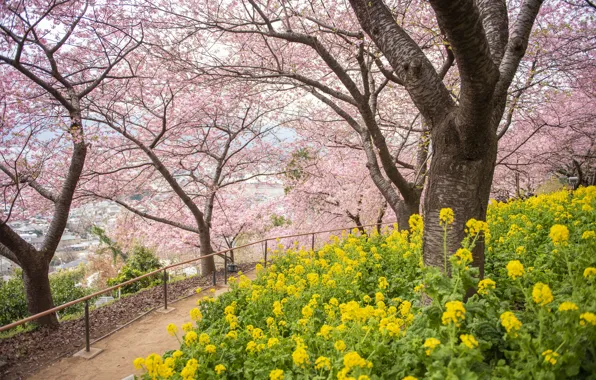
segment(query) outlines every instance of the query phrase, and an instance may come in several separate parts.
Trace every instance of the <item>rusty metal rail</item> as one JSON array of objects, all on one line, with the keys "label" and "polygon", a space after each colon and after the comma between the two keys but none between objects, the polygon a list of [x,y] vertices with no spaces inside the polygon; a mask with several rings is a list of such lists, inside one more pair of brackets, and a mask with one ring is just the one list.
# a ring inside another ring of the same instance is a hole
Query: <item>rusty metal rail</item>
[{"label": "rusty metal rail", "polygon": [[[34,321],[44,316],[57,312],[74,305],[85,302],[85,351],[90,352],[90,346],[89,300],[100,295],[113,291],[122,287],[136,282],[147,277],[153,276],[163,272],[164,297],[164,309],[168,308],[168,279],[167,270],[189,264],[214,256],[224,256],[224,282],[227,283],[228,272],[227,269],[228,253],[232,251],[264,243],[264,265],[267,266],[267,261],[268,241],[311,236],[311,249],[314,250],[315,242],[315,235],[350,230],[354,227],[345,227],[343,228],[311,232],[267,238],[225,250],[219,251],[182,262],[170,265],[145,274],[127,281],[102,290],[42,312],[0,327],[0,332],[8,330],[29,322]],[[397,222],[391,222],[370,224],[362,226],[362,228],[395,224]],[[216,273],[214,270],[213,275],[213,285],[216,286]]]}]

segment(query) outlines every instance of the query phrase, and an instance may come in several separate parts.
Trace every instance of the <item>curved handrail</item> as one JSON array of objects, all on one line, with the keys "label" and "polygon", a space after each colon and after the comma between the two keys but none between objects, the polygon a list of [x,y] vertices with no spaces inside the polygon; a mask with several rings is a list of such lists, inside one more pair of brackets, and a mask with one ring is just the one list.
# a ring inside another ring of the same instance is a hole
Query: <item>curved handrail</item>
[{"label": "curved handrail", "polygon": [[[342,228],[288,235],[267,238],[228,249],[216,252],[189,260],[182,262],[173,264],[145,274],[119,284],[107,288],[83,297],[42,312],[0,327],[0,332],[2,332],[42,317],[59,311],[82,302],[88,301],[90,299],[117,289],[126,285],[134,283],[144,278],[155,275],[161,272],[167,271],[169,269],[188,264],[210,257],[227,253],[236,250],[263,243],[272,240],[292,238],[341,231],[353,229],[355,227],[351,226]],[[392,222],[378,223],[360,226],[361,228],[393,224],[397,222],[393,221]]]}]

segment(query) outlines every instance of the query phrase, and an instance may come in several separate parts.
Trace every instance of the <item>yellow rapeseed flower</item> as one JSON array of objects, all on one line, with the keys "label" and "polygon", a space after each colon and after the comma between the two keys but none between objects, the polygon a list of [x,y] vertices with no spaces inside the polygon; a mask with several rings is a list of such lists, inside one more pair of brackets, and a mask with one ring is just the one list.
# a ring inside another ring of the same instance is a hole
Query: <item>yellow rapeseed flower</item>
[{"label": "yellow rapeseed flower", "polygon": [[507,311],[500,315],[501,325],[506,329],[507,333],[511,333],[512,336],[516,337],[517,335],[517,331],[521,329],[522,324],[516,317],[512,312]]},{"label": "yellow rapeseed flower", "polygon": [[427,356],[431,356],[430,355],[436,346],[437,347],[441,343],[439,339],[433,338],[427,338],[424,343],[422,347],[426,348],[425,352]]},{"label": "yellow rapeseed flower", "polygon": [[556,224],[551,227],[549,235],[554,245],[558,245],[567,242],[569,238],[569,232],[568,228],[564,225],[558,224]]},{"label": "yellow rapeseed flower", "polygon": [[343,361],[344,367],[348,369],[348,373],[352,368],[358,367],[363,368],[372,368],[372,363],[363,358],[356,352],[352,351],[344,355]]},{"label": "yellow rapeseed flower", "polygon": [[198,308],[194,308],[190,310],[190,316],[193,321],[198,321],[202,319],[203,317],[203,316],[201,312]]},{"label": "yellow rapeseed flower", "polygon": [[292,354],[292,358],[295,365],[299,367],[303,367],[307,364],[309,360],[309,356],[307,352],[304,347],[304,346],[301,345],[296,348]]},{"label": "yellow rapeseed flower", "polygon": [[508,276],[512,279],[514,280],[519,277],[523,276],[525,272],[523,264],[518,260],[513,260],[508,263],[506,267],[508,272]]},{"label": "yellow rapeseed flower", "polygon": [[341,352],[345,351],[346,347],[346,345],[344,341],[342,340],[340,340],[334,343],[334,345],[335,349]]},{"label": "yellow rapeseed flower", "polygon": [[562,303],[561,304],[558,309],[558,311],[571,311],[578,310],[578,306],[574,303],[572,302],[566,301]]},{"label": "yellow rapeseed flower", "polygon": [[210,344],[205,347],[205,352],[212,354],[216,353],[216,346],[212,344]]},{"label": "yellow rapeseed flower", "polygon": [[378,285],[381,290],[387,289],[388,285],[389,285],[387,279],[384,277],[380,277],[378,280]]},{"label": "yellow rapeseed flower", "polygon": [[461,248],[456,251],[456,252],[454,256],[458,258],[459,259],[457,263],[460,264],[458,265],[465,264],[464,265],[472,262],[473,260],[472,252],[469,250],[465,248]]},{"label": "yellow rapeseed flower", "polygon": [[452,209],[450,208],[441,208],[439,216],[441,226],[442,225],[448,225],[453,223],[454,219],[454,213]]},{"label": "yellow rapeseed flower", "polygon": [[551,290],[549,286],[543,283],[539,282],[533,287],[532,296],[534,301],[541,306],[544,306],[548,304],[553,301],[553,296]]},{"label": "yellow rapeseed flower", "polygon": [[193,331],[191,331],[187,333],[184,338],[186,344],[189,346],[193,343],[197,341],[197,333]]},{"label": "yellow rapeseed flower", "polygon": [[487,295],[491,289],[495,289],[496,287],[496,283],[492,280],[490,278],[486,278],[482,280],[481,280],[478,285],[478,293],[483,295]]},{"label": "yellow rapeseed flower", "polygon": [[172,354],[172,356],[175,360],[178,359],[183,356],[183,352],[179,350],[175,350]]},{"label": "yellow rapeseed flower", "polygon": [[315,369],[320,370],[330,370],[331,368],[331,363],[329,358],[322,356],[321,356],[315,360]]},{"label": "yellow rapeseed flower", "polygon": [[210,343],[210,338],[208,334],[204,333],[202,333],[199,338],[199,343],[202,345],[206,345]]},{"label": "yellow rapeseed flower", "polygon": [[317,333],[317,336],[321,336],[325,339],[327,340],[330,338],[330,334],[333,330],[333,327],[325,324],[321,326],[319,333]]},{"label": "yellow rapeseed flower", "polygon": [[133,366],[134,364],[135,369],[142,369],[143,365],[144,365],[145,361],[143,357],[137,357],[133,362]]},{"label": "yellow rapeseed flower", "polygon": [[596,239],[596,232],[594,231],[584,231],[582,235],[582,238],[583,240]]},{"label": "yellow rapeseed flower", "polygon": [[550,365],[555,365],[557,362],[557,357],[559,357],[559,354],[550,349],[543,352],[542,355],[545,359],[545,362],[552,364]]},{"label": "yellow rapeseed flower", "polygon": [[181,327],[181,328],[184,332],[188,332],[193,330],[193,324],[189,322],[188,323],[184,323]]},{"label": "yellow rapeseed flower", "polygon": [[461,321],[465,319],[465,315],[466,309],[461,301],[450,301],[446,303],[446,310],[442,316],[442,323],[445,325],[452,323],[459,327]]},{"label": "yellow rapeseed flower", "polygon": [[222,375],[220,374],[226,371],[226,367],[224,365],[220,364],[217,364],[214,369],[217,374],[218,375]]},{"label": "yellow rapeseed flower", "polygon": [[280,369],[275,369],[270,372],[269,377],[270,380],[283,380],[284,378],[284,371]]},{"label": "yellow rapeseed flower", "polygon": [[473,335],[469,334],[463,334],[459,336],[461,340],[464,345],[471,349],[477,348],[479,344],[478,342]]},{"label": "yellow rapeseed flower", "polygon": [[180,373],[183,378],[183,380],[191,380],[195,378],[195,374],[198,368],[198,362],[197,360],[193,358],[188,361],[183,369]]},{"label": "yellow rapeseed flower", "polygon": [[596,277],[596,268],[592,267],[589,267],[585,269],[583,273],[583,276],[588,279],[591,279]]},{"label": "yellow rapeseed flower", "polygon": [[402,379],[403,380],[419,380],[416,377],[412,376],[407,376]]},{"label": "yellow rapeseed flower", "polygon": [[177,326],[174,324],[171,323],[167,325],[167,331],[169,335],[174,336],[175,336],[178,330]]},{"label": "yellow rapeseed flower", "polygon": [[580,316],[580,325],[584,326],[588,324],[590,324],[594,326],[596,326],[596,314],[595,314],[591,312],[585,312],[587,313],[582,313]]}]

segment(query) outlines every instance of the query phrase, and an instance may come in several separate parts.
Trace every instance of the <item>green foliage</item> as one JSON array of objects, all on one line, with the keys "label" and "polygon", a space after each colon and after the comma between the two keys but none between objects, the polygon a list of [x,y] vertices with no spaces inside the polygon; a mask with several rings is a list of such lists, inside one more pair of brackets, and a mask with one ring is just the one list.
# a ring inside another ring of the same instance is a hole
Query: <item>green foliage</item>
[{"label": "green foliage", "polygon": [[[24,286],[22,278],[22,272],[20,269],[15,272],[15,276],[8,281],[0,283],[0,325],[4,325],[29,316]],[[53,300],[56,306],[63,304],[90,294],[94,290],[75,285],[82,281],[86,272],[82,266],[73,270],[62,270],[49,276]],[[84,306],[81,304],[77,304],[63,310],[60,314],[65,315],[81,312]]]},{"label": "green foliage", "polygon": [[[215,299],[206,299],[190,313],[197,324],[183,326],[180,350],[137,360],[135,365],[146,368],[145,379],[158,378],[164,374],[172,378],[281,379],[404,379],[409,377],[435,379],[596,379],[596,303],[596,186],[570,193],[566,191],[503,204],[497,203],[489,206],[488,222],[470,220],[467,225],[467,235],[458,251],[446,253],[452,276],[446,276],[441,269],[422,265],[422,219],[416,215],[410,219],[411,230],[363,236],[356,230],[314,252],[303,249],[273,252],[274,262],[265,269],[257,265],[257,280],[251,281],[244,276],[230,280],[231,291]],[[471,266],[473,248],[480,238],[486,239],[486,277],[479,282],[477,270]],[[440,213],[445,231],[451,227],[450,209]],[[478,288],[478,293],[466,298],[470,288]],[[176,326],[167,329],[176,334]]]},{"label": "green foliage", "polygon": [[[143,246],[137,245],[133,249],[126,263],[121,269],[117,277],[111,278],[107,280],[108,286],[113,286],[124,282],[161,268],[161,265],[153,250]],[[121,287],[121,294],[126,294],[135,293],[142,289],[160,284],[162,280],[161,276],[159,274],[150,276],[128,285]]]},{"label": "green foliage", "polygon": [[126,261],[128,257],[122,250],[117,243],[107,236],[105,230],[95,225],[93,225],[90,230],[90,233],[98,237],[102,246],[98,252],[99,254],[106,252],[112,253],[113,261],[115,264],[117,259],[119,257],[124,261]]},{"label": "green foliage", "polygon": [[270,217],[271,222],[274,228],[275,227],[282,227],[288,225],[288,227],[292,223],[290,219],[281,215],[272,214]]}]

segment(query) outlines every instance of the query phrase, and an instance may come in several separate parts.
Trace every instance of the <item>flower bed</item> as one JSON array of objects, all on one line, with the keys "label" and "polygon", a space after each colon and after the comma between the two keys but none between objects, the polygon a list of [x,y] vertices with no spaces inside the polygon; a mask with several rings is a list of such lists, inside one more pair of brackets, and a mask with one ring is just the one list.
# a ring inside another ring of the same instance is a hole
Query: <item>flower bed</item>
[{"label": "flower bed", "polygon": [[[181,340],[181,349],[135,360],[135,366],[146,369],[143,378],[202,379],[218,378],[275,379],[415,379],[538,378],[543,379],[586,378],[596,373],[596,215],[596,188],[590,187],[571,194],[565,191],[521,201],[491,204],[487,223],[471,220],[468,224],[468,235],[457,252],[450,257],[452,276],[447,278],[438,268],[424,268],[421,257],[422,223],[420,216],[411,217],[409,232],[386,231],[383,235],[362,236],[357,232],[337,238],[315,253],[297,248],[284,252],[278,250],[273,264],[266,269],[258,267],[258,278],[252,282],[242,275],[232,283],[232,290],[217,299],[206,297],[190,312],[194,323],[168,329]],[[472,248],[481,235],[486,235],[486,277],[479,282],[476,270],[470,265]],[[440,215],[445,229],[449,228],[454,216],[447,210]],[[465,293],[473,286],[477,293],[465,301]]]}]

